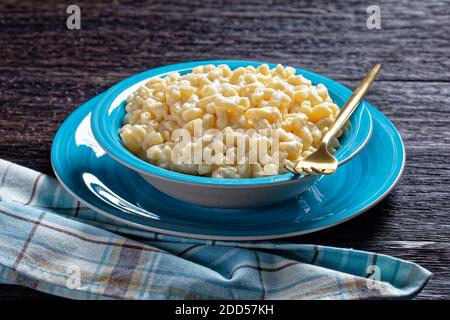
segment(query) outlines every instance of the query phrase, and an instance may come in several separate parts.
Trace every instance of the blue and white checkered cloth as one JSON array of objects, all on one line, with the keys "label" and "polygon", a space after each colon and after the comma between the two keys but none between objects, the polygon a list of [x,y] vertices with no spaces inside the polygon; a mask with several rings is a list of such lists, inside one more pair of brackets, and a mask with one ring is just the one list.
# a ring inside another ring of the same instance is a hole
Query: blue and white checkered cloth
[{"label": "blue and white checkered cloth", "polygon": [[21,285],[51,294],[74,299],[338,299],[413,298],[425,285],[431,275],[429,271],[413,263],[383,255],[347,249],[279,242],[232,242],[197,240],[177,237],[137,230],[103,217],[81,204],[66,192],[55,179],[0,159],[0,282]]}]

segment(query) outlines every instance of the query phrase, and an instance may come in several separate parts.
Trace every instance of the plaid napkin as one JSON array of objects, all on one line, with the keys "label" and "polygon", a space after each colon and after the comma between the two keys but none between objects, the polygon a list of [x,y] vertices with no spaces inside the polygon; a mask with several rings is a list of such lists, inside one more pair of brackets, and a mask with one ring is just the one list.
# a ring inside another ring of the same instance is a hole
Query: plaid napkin
[{"label": "plaid napkin", "polygon": [[70,196],[55,179],[0,159],[0,283],[17,284],[55,295],[76,299],[355,299],[378,298],[413,298],[425,285],[431,275],[429,271],[413,263],[387,256],[355,250],[280,242],[232,242],[197,240],[141,231],[113,221],[99,215]]}]

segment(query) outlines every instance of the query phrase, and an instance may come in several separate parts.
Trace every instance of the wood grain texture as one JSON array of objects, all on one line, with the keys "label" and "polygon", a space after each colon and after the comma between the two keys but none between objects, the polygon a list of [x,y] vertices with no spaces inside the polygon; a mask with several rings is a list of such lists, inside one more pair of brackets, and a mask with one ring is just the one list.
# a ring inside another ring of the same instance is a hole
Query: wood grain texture
[{"label": "wood grain texture", "polygon": [[[78,105],[124,78],[152,67],[189,60],[212,59],[251,59],[289,64],[323,74],[353,88],[364,72],[374,63],[382,62],[383,70],[366,98],[394,121],[404,140],[407,154],[407,163],[403,177],[392,193],[373,209],[356,219],[337,227],[311,235],[289,239],[291,241],[350,247],[391,255],[416,262],[432,271],[435,275],[417,299],[450,299],[450,170],[448,165],[450,156],[450,4],[446,1],[377,1],[381,9],[382,30],[366,29],[366,9],[370,2],[356,0],[346,1],[236,1],[78,1],[67,2],[39,1],[34,2],[2,0],[0,7],[0,157],[51,174],[49,156],[52,139],[59,125]],[[49,297],[25,288],[0,285],[0,298],[45,298]],[[68,31],[65,24],[67,5],[75,2],[81,7],[82,17],[81,31]]]}]

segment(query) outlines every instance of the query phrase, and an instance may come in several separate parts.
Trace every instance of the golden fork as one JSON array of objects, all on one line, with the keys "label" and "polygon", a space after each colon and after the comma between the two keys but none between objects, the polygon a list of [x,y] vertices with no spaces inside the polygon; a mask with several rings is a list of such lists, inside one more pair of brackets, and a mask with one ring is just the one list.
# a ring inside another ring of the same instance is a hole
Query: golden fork
[{"label": "golden fork", "polygon": [[[349,99],[340,111],[333,125],[326,134],[325,134],[319,147],[316,151],[300,161],[295,168],[294,171],[297,173],[312,175],[310,174],[324,174],[328,175],[334,173],[338,166],[338,161],[328,150],[328,144],[331,140],[346,122],[355,110],[375,79],[381,67],[381,64],[376,64],[364,78],[358,87],[354,91]],[[285,167],[291,172],[292,168]]]}]

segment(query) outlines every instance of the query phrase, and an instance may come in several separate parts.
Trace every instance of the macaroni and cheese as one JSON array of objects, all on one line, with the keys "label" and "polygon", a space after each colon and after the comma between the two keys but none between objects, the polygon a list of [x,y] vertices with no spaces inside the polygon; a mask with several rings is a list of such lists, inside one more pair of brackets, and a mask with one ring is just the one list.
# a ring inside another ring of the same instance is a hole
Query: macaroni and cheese
[{"label": "macaroni and cheese", "polygon": [[[325,134],[333,123],[339,109],[330,97],[326,87],[322,84],[312,85],[311,81],[296,73],[295,68],[278,65],[271,70],[265,63],[257,67],[242,67],[232,70],[226,65],[208,65],[196,67],[188,74],[171,73],[164,77],[151,78],[134,93],[128,96],[126,103],[126,113],[120,135],[126,148],[143,159],[153,164],[167,169],[189,174],[223,178],[239,178],[258,177],[286,173],[284,166],[293,167],[303,158],[315,151]],[[330,148],[333,153],[339,145],[338,139],[342,131],[332,140]]]}]

